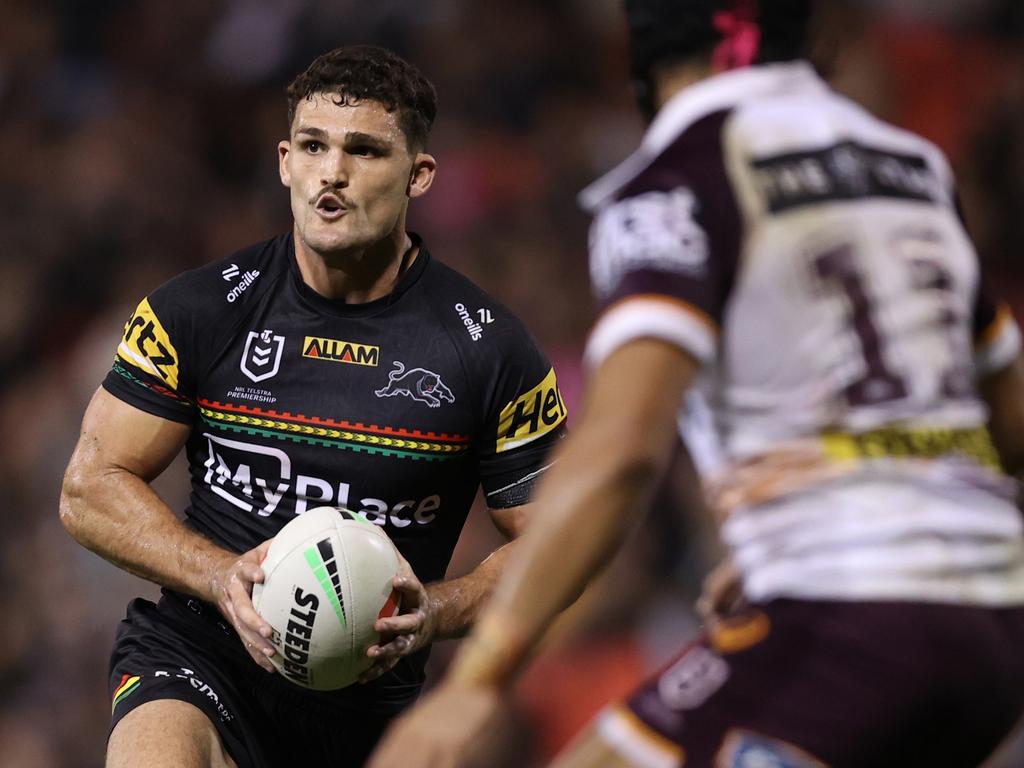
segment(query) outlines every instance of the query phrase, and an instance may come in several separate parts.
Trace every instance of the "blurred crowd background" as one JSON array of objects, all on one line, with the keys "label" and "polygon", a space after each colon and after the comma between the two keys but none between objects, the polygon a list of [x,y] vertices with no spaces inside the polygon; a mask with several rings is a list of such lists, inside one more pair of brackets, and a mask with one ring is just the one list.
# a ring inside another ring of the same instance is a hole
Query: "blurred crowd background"
[{"label": "blurred crowd background", "polygon": [[[109,712],[105,668],[115,626],[132,595],[156,595],[156,588],[117,570],[71,542],[56,519],[59,484],[86,402],[109,366],[121,327],[138,300],[166,278],[289,228],[288,198],[277,177],[275,143],[287,133],[283,88],[315,55],[338,45],[368,41],[390,47],[419,65],[438,87],[441,108],[430,148],[441,165],[432,193],[413,206],[412,228],[424,234],[435,256],[468,274],[523,318],[555,362],[569,405],[580,402],[579,354],[591,316],[586,270],[586,219],[574,203],[577,190],[625,157],[643,132],[627,84],[625,38],[618,0],[524,0],[482,3],[465,0],[78,0],[0,0],[0,482],[3,488],[0,554],[0,766],[101,766]],[[931,138],[949,154],[959,175],[968,223],[999,289],[1024,318],[1024,274],[1017,255],[1024,238],[1024,5],[1017,0],[848,0],[817,50],[832,62],[834,84],[877,114]],[[646,513],[633,542],[522,683],[509,722],[507,765],[528,766],[550,754],[594,709],[662,661],[696,625],[690,606],[714,553],[707,530],[679,510],[694,506],[694,485],[682,471],[653,511]],[[483,513],[473,517],[451,571],[466,572],[498,543]],[[185,469],[175,464],[158,484],[175,509],[186,504]],[[433,654],[431,673],[436,676],[451,653],[445,642]],[[1024,765],[1020,753],[1004,765]]]}]

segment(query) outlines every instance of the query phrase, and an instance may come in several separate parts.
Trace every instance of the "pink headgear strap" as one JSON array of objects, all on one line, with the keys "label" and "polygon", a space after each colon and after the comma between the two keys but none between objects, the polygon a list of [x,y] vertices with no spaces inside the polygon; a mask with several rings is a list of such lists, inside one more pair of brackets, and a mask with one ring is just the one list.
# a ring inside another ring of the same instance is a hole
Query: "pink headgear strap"
[{"label": "pink headgear strap", "polygon": [[713,17],[713,24],[716,30],[722,34],[722,39],[715,47],[712,54],[712,64],[714,71],[718,72],[751,65],[758,54],[761,40],[761,30],[756,21],[757,13],[757,0],[735,0],[731,9],[716,12]]}]

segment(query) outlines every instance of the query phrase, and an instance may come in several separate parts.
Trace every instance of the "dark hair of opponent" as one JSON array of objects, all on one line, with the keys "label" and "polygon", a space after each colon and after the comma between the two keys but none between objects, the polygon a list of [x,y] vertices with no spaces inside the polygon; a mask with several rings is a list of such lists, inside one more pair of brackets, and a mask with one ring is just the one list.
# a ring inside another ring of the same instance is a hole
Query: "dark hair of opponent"
[{"label": "dark hair of opponent", "polygon": [[804,57],[807,53],[809,24],[814,0],[625,0],[630,42],[631,73],[636,97],[642,112],[649,118],[655,114],[654,73],[659,67],[706,56],[719,69],[756,64],[787,61]]},{"label": "dark hair of opponent", "polygon": [[433,85],[417,68],[389,50],[375,46],[358,45],[338,48],[316,58],[287,88],[288,115],[289,127],[293,122],[299,102],[320,93],[330,94],[339,106],[367,100],[377,101],[390,112],[398,111],[398,122],[406,137],[410,149],[418,150],[424,148],[437,111],[436,93]]}]

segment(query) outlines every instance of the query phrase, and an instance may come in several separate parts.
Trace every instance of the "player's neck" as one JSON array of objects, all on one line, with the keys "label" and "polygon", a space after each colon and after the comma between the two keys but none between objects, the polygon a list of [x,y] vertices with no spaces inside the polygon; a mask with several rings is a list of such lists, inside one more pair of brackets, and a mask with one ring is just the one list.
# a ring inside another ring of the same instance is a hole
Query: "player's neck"
[{"label": "player's neck", "polygon": [[714,74],[710,61],[705,58],[694,58],[664,66],[655,73],[654,80],[656,105],[659,109],[680,91]]},{"label": "player's neck", "polygon": [[419,249],[415,247],[403,227],[398,227],[384,239],[367,248],[335,253],[320,253],[312,249],[304,242],[296,229],[294,239],[296,260],[304,283],[324,298],[342,300],[350,304],[362,304],[382,298],[393,292],[405,270],[409,268],[417,256]]}]

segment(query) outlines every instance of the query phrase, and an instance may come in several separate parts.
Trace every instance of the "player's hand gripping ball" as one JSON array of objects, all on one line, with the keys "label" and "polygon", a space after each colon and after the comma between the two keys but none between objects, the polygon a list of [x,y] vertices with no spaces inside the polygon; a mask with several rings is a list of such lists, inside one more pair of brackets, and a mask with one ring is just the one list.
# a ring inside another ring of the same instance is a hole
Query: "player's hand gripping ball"
[{"label": "player's hand gripping ball", "polygon": [[342,508],[320,507],[307,511],[285,525],[273,540],[262,564],[265,580],[253,586],[252,600],[255,610],[274,628],[270,640],[278,652],[269,659],[284,677],[302,687],[315,690],[334,690],[350,685],[374,662],[366,654],[367,648],[381,640],[373,625],[380,618],[394,615],[399,610],[391,579],[400,571],[397,551],[381,528]]}]

